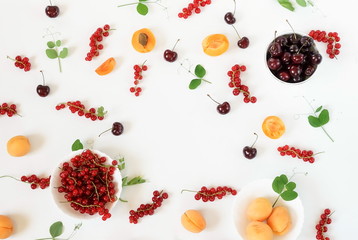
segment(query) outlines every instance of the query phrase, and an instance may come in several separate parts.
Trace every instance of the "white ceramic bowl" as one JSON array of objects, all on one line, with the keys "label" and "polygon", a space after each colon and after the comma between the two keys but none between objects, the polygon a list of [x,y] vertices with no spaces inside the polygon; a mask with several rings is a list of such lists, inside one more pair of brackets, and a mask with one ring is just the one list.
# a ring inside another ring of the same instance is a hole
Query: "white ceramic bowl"
[{"label": "white ceramic bowl", "polygon": [[[61,179],[59,175],[61,172],[62,163],[70,161],[74,157],[85,150],[79,150],[73,152],[63,159],[56,167],[53,172],[51,176],[50,185],[52,196],[55,203],[58,208],[67,215],[71,216],[71,217],[83,220],[84,219],[91,219],[101,217],[98,213],[92,215],[86,214],[82,214],[78,211],[76,211],[71,207],[69,203],[62,203],[67,201],[64,197],[65,193],[58,193],[57,187],[61,186]],[[122,186],[122,179],[120,171],[116,170],[113,176],[113,183],[115,184],[116,196],[119,200],[121,194]],[[102,157],[102,156],[107,158],[106,164],[110,165],[113,159],[112,159],[106,154],[96,150],[91,150],[92,152],[97,154]],[[110,210],[114,208],[118,201],[118,200],[114,202],[106,204],[106,208]]]},{"label": "white ceramic bowl", "polygon": [[[253,182],[249,184],[242,188],[236,197],[234,202],[233,209],[234,224],[239,236],[242,240],[246,239],[246,228],[250,221],[247,219],[246,212],[248,206],[255,198],[264,197],[268,199],[273,203],[277,197],[279,195],[273,191],[272,186],[272,179],[262,179]],[[289,201],[285,201],[281,199],[277,202],[276,206],[283,206],[287,207],[291,216],[292,223],[292,227],[290,231],[283,236],[274,235],[274,240],[296,240],[298,237],[302,229],[304,220],[304,210],[300,199],[298,196],[295,200]]]}]

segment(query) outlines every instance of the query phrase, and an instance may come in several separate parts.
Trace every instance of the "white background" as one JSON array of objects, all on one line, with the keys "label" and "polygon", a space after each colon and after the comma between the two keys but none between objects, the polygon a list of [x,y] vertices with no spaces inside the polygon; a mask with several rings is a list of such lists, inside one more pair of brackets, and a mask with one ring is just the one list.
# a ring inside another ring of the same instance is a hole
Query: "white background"
[{"label": "white background", "polygon": [[[328,235],[333,239],[351,239],[356,233],[358,211],[356,206],[357,160],[356,154],[357,118],[356,70],[358,66],[357,52],[356,1],[316,1],[316,8],[297,8],[294,13],[284,9],[275,0],[259,1],[238,1],[235,26],[242,35],[250,38],[250,47],[244,50],[237,47],[237,37],[233,29],[222,20],[225,13],[233,10],[233,0],[215,0],[200,13],[185,20],[177,18],[177,13],[190,1],[162,1],[168,8],[167,12],[151,3],[149,15],[143,16],[137,14],[134,6],[119,8],[115,6],[131,1],[68,0],[54,1],[62,9],[59,18],[49,19],[44,12],[48,1],[0,0],[0,102],[16,103],[22,117],[0,117],[0,175],[18,176],[34,174],[47,177],[56,165],[70,153],[71,144],[78,138],[83,142],[94,141],[94,148],[113,156],[124,155],[128,167],[123,174],[131,177],[140,175],[149,180],[147,184],[125,188],[121,197],[130,202],[117,205],[112,212],[113,217],[104,222],[97,220],[86,221],[74,239],[125,239],[132,240],[187,239],[211,239],[232,240],[238,238],[233,222],[232,212],[233,196],[210,204],[195,201],[190,193],[180,194],[182,188],[198,189],[202,186],[228,185],[238,189],[257,179],[274,177],[282,173],[291,174],[293,169],[309,172],[308,176],[298,175],[294,178],[305,210],[305,221],[299,240],[315,239],[315,226],[323,209],[328,207],[335,211]],[[290,31],[287,18],[298,32],[307,33],[313,29],[337,31],[341,37],[342,51],[337,60],[332,60],[324,53],[326,46],[321,43],[316,44],[323,56],[323,61],[312,79],[301,85],[293,86],[276,81],[266,68],[264,58],[267,45],[272,40],[275,30],[282,32]],[[9,215],[14,221],[15,231],[11,239],[24,240],[50,236],[47,229],[54,221],[62,220],[66,228],[64,236],[69,235],[74,225],[81,221],[65,216],[54,204],[49,190],[31,190],[28,185],[9,179],[0,179],[0,214]],[[229,80],[226,73],[235,63],[247,65],[247,71],[241,76],[259,102],[253,104],[243,104],[242,96],[234,97],[227,85]],[[153,216],[142,218],[137,226],[128,222],[129,210],[149,201],[154,189],[165,189],[171,196]],[[67,100],[80,100],[87,106],[103,106],[109,111],[104,121],[95,122],[71,114],[68,110],[55,111],[56,104]],[[62,61],[64,73],[59,73],[57,62],[45,56],[46,43],[50,38],[43,38],[48,27],[52,27],[69,49],[69,56]],[[211,57],[204,54],[201,48],[202,39],[213,32],[228,35],[230,43],[229,50],[221,56]],[[104,51],[92,62],[85,61],[90,36],[96,29],[108,23],[115,29],[104,41]],[[329,110],[332,119],[325,127],[336,141],[331,142],[321,129],[314,129],[307,123],[307,114],[312,112],[303,95],[316,107],[322,105]],[[144,27],[150,28],[156,36],[157,44],[152,52],[145,54],[138,53],[130,46],[133,32]],[[207,229],[199,234],[188,233],[180,224],[180,216],[186,209],[200,209],[207,221]],[[316,164],[309,164],[296,159],[280,156],[275,148],[286,144],[325,153],[317,156]],[[12,158],[6,151],[6,142],[15,135],[28,135],[32,145],[32,151],[24,157]],[[278,115],[286,124],[286,133],[278,140],[269,139],[262,132],[261,125],[264,118],[270,115]],[[200,62],[207,70],[206,78],[214,84],[203,84],[196,90],[188,90],[188,84],[193,77],[180,67],[180,62],[189,63],[194,66]],[[128,91],[133,83],[133,65],[146,61],[149,68],[142,83],[143,95],[136,97]],[[14,66],[5,56],[28,56],[33,66],[31,72],[24,72]],[[117,66],[111,74],[101,77],[94,72],[95,68],[111,56],[117,60]],[[242,156],[242,147],[253,144],[254,132],[259,134],[257,157],[250,161]],[[162,55],[165,49],[171,49],[177,38],[181,39],[176,48],[180,58],[174,63],[165,62]],[[99,133],[111,127],[114,121],[122,122],[126,130],[117,138],[109,133],[98,138]],[[44,71],[51,93],[43,99],[36,94],[36,86],[42,82],[40,70]],[[221,115],[216,112],[216,105],[207,96],[207,92],[220,102],[229,101],[232,108],[229,114]]]}]

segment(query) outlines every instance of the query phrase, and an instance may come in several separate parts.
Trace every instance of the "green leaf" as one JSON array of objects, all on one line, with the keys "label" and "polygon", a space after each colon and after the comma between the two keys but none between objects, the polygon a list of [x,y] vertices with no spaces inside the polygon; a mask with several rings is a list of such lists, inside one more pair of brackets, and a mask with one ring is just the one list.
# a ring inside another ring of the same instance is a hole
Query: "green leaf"
[{"label": "green leaf", "polygon": [[286,187],[287,190],[291,191],[295,189],[296,188],[296,184],[294,182],[291,182],[287,183],[285,187]]},{"label": "green leaf", "polygon": [[82,149],[83,149],[83,145],[78,138],[72,145],[72,151],[76,151]]},{"label": "green leaf", "polygon": [[[125,183],[123,183],[123,178],[122,181],[122,186],[129,186],[139,184],[146,182],[147,181],[140,176],[136,176],[138,177],[135,177],[127,182]],[[127,179],[125,180],[127,181]]]},{"label": "green leaf", "polygon": [[68,49],[67,48],[63,48],[60,52],[59,57],[63,59],[63,58],[67,57],[68,53]]},{"label": "green leaf", "polygon": [[329,113],[327,109],[323,109],[319,115],[318,117],[321,123],[321,126],[324,125],[329,122]]},{"label": "green leaf", "polygon": [[300,6],[305,7],[307,6],[307,4],[305,0],[296,0],[296,1]]},{"label": "green leaf", "polygon": [[280,178],[283,183],[283,184],[287,184],[288,183],[288,179],[286,175],[282,174],[280,177]]},{"label": "green leaf", "polygon": [[316,113],[322,110],[322,106],[318,107],[315,111],[315,113]]},{"label": "green leaf", "polygon": [[312,116],[310,116],[309,115],[308,120],[311,126],[316,128],[322,126],[322,124],[319,118]]},{"label": "green leaf", "polygon": [[50,59],[54,59],[58,57],[58,53],[57,52],[55,49],[46,49],[46,54]]},{"label": "green leaf", "polygon": [[47,41],[47,46],[50,48],[54,48],[55,47],[55,43],[51,41],[49,41],[48,43]]},{"label": "green leaf", "polygon": [[137,12],[142,15],[146,15],[148,12],[148,7],[144,4],[142,3],[138,3],[137,8]]},{"label": "green leaf", "polygon": [[61,40],[57,40],[56,42],[56,46],[59,47],[60,47],[62,43]]},{"label": "green leaf", "polygon": [[291,2],[287,0],[278,0],[278,1],[282,7],[284,7],[289,10],[292,11],[294,11],[294,8]]},{"label": "green leaf", "polygon": [[200,85],[202,80],[200,79],[195,79],[191,80],[191,81],[189,85],[189,89],[193,90],[194,89],[195,89]]},{"label": "green leaf", "polygon": [[286,201],[290,201],[296,199],[298,195],[298,193],[294,191],[288,190],[284,192],[281,195],[282,199],[284,199]]},{"label": "green leaf", "polygon": [[122,178],[122,186],[126,186],[128,178],[129,177],[126,177]]},{"label": "green leaf", "polygon": [[284,187],[285,184],[283,183],[281,178],[279,177],[281,176],[277,176],[274,180],[272,184],[272,187],[275,192],[279,194],[283,191]]},{"label": "green leaf", "polygon": [[50,227],[49,231],[52,237],[54,238],[60,236],[63,232],[63,223],[60,221],[53,223]]},{"label": "green leaf", "polygon": [[107,112],[108,111],[104,111],[104,107],[102,106],[98,108],[97,111],[97,116],[101,117],[105,117],[104,116]]},{"label": "green leaf", "polygon": [[205,68],[201,65],[199,64],[195,67],[195,71],[194,72],[197,77],[202,78],[205,76],[206,72]]}]

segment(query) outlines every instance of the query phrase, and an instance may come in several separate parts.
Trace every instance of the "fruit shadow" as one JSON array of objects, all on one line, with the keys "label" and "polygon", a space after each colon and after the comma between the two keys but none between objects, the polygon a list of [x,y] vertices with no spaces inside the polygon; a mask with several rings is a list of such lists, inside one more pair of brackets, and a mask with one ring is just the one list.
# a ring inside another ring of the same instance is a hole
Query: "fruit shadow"
[{"label": "fruit shadow", "polygon": [[9,216],[11,220],[12,219],[14,226],[14,235],[15,237],[17,233],[21,233],[25,231],[25,230],[28,226],[30,221],[29,222],[29,218],[24,215],[20,214],[11,214]]},{"label": "fruit shadow", "polygon": [[31,152],[35,152],[39,150],[42,146],[43,145],[45,140],[43,136],[38,134],[31,134],[33,135],[29,135],[28,137],[30,141],[31,147]]},{"label": "fruit shadow", "polygon": [[[205,213],[204,217],[207,221],[207,229],[209,230],[213,229],[219,224],[220,220],[219,214],[217,210],[208,208],[208,209],[201,211]],[[210,216],[210,218],[208,217],[205,216]]]}]

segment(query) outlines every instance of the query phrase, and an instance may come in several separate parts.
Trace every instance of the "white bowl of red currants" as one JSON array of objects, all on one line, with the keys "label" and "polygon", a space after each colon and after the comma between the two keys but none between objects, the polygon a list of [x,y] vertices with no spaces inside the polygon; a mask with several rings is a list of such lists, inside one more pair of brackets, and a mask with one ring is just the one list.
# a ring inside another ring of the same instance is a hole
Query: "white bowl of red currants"
[{"label": "white bowl of red currants", "polygon": [[91,219],[100,217],[105,220],[111,217],[110,210],[114,208],[119,199],[122,188],[122,178],[118,166],[118,162],[112,159],[107,155],[99,151],[90,149],[81,150],[75,151],[68,156],[57,166],[52,175],[50,185],[53,198],[55,203],[65,214],[78,219]]},{"label": "white bowl of red currants", "polygon": [[269,45],[266,52],[266,63],[268,68],[275,78],[283,82],[291,84],[295,84],[304,82],[312,77],[322,60],[322,56],[318,51],[315,45],[314,41],[311,37],[296,33],[288,33],[276,37]]}]

